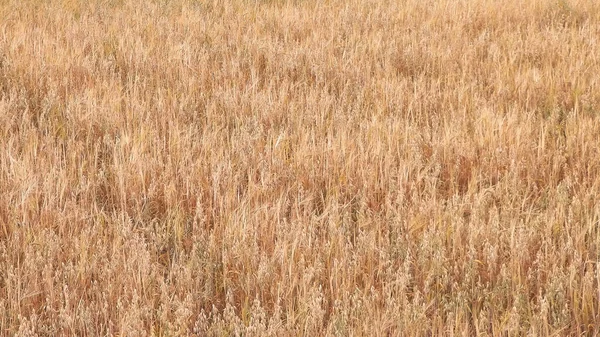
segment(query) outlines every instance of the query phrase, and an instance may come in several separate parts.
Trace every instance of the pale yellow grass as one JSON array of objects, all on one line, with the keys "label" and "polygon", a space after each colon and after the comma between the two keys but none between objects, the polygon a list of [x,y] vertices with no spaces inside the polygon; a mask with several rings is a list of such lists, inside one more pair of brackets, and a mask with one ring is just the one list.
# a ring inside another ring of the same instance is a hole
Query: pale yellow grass
[{"label": "pale yellow grass", "polygon": [[0,334],[8,336],[266,336],[569,335],[597,333],[600,326],[600,5],[587,0],[291,1],[154,1],[0,0]]}]

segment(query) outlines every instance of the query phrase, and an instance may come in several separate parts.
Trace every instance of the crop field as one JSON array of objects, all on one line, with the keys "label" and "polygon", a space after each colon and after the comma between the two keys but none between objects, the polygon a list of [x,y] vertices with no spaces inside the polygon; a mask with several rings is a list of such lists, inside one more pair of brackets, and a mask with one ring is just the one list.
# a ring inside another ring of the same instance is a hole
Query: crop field
[{"label": "crop field", "polygon": [[600,333],[600,2],[589,0],[89,0],[0,0],[0,336],[592,336]]}]

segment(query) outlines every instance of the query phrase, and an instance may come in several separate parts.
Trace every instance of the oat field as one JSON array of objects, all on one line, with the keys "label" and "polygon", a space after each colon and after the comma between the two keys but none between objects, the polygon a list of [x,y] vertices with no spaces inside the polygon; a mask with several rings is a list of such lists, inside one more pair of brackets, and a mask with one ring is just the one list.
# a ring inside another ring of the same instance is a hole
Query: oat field
[{"label": "oat field", "polygon": [[69,0],[0,0],[0,336],[593,336],[600,332],[600,3],[590,0]]}]

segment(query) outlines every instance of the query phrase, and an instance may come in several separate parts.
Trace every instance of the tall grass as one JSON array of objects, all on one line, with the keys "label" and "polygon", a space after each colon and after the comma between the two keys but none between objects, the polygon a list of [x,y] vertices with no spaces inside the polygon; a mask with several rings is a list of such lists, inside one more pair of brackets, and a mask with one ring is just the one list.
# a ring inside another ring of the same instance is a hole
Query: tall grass
[{"label": "tall grass", "polygon": [[391,0],[270,1],[0,0],[0,334],[26,336],[222,336],[355,335],[359,336],[478,335],[502,336],[596,334],[600,326],[600,6],[593,1]]}]

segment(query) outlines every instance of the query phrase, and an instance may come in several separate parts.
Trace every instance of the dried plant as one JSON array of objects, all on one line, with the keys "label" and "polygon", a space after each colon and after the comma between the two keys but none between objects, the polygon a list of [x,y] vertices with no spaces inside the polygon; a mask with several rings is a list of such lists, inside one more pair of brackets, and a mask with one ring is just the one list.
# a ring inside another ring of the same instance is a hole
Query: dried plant
[{"label": "dried plant", "polygon": [[600,53],[600,4],[582,0],[297,1],[93,0],[0,0],[0,335],[37,336],[361,336],[480,335],[497,336],[598,334],[600,326]]}]

